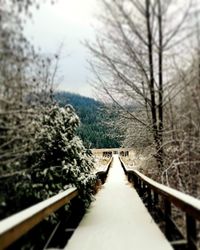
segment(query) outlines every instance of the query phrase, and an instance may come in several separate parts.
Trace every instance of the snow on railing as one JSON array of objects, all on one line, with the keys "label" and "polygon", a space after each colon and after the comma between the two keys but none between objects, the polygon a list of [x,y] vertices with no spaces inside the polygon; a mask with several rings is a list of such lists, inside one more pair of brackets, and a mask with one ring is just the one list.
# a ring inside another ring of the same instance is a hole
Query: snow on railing
[{"label": "snow on railing", "polygon": [[10,245],[18,239],[29,231],[39,223],[45,218],[63,206],[68,203],[75,197],[79,194],[76,188],[70,188],[52,197],[33,206],[13,215],[1,221],[0,222],[0,249],[4,249]]},{"label": "snow on railing", "polygon": [[109,161],[106,166],[105,166],[96,172],[97,181],[100,180],[101,180],[101,183],[104,184],[106,180],[109,170],[113,160],[113,157],[111,157]]},{"label": "snow on railing", "polygon": [[[197,243],[197,231],[196,220],[200,221],[200,200],[197,199],[174,189],[154,181],[138,171],[129,169],[120,158],[121,163],[124,170],[130,182],[133,182],[134,186],[138,192],[141,197],[147,196],[147,206],[150,211],[159,212],[160,215],[165,222],[165,232],[166,236],[173,246],[178,249],[181,247],[194,250],[198,250]],[[173,220],[172,217],[172,211],[171,204],[172,204],[186,214],[186,219],[185,228],[186,226],[187,239],[185,239]],[[176,231],[178,239],[173,240],[173,233]],[[161,197],[163,202],[159,202],[159,197]],[[164,212],[162,212],[162,205]]]},{"label": "snow on railing", "polygon": [[[76,188],[70,188],[48,199],[26,209],[7,218],[1,221],[0,222],[0,250],[5,248],[9,246],[18,239],[29,231],[38,224],[44,219],[68,203],[75,197],[79,194]],[[105,182],[108,172],[112,162],[112,157],[106,166],[101,170],[96,172],[97,180],[100,179],[102,184]]]}]

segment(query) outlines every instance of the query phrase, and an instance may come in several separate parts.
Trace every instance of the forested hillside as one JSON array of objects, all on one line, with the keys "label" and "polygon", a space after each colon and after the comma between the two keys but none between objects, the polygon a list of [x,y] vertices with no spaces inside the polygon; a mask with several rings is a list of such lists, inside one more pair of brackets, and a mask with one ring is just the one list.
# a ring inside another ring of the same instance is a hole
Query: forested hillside
[{"label": "forested hillside", "polygon": [[107,121],[112,118],[105,111],[104,104],[91,98],[85,97],[77,94],[61,91],[55,93],[55,100],[62,106],[69,104],[73,106],[80,119],[81,124],[77,131],[79,135],[87,147],[94,148],[100,148],[119,147],[120,145],[118,138],[116,140],[116,132],[114,133],[109,125]]}]

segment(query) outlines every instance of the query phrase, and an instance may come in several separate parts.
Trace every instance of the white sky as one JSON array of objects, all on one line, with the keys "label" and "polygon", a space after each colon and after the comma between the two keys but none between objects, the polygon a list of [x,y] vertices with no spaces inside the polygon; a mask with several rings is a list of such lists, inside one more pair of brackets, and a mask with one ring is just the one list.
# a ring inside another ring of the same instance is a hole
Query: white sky
[{"label": "white sky", "polygon": [[95,20],[94,16],[97,11],[97,5],[96,0],[57,0],[57,4],[51,5],[49,0],[45,3],[41,3],[39,10],[33,10],[33,18],[29,20],[25,26],[25,35],[29,38],[36,48],[40,48],[42,53],[56,53],[61,43],[65,43],[62,50],[62,59],[60,62],[60,74],[62,78],[59,88],[60,89],[77,93],[88,96],[92,96],[92,89],[88,83],[88,79],[90,74],[86,60],[87,60],[89,56],[88,52],[80,42],[86,39],[94,39],[94,31],[92,27],[94,26]]}]

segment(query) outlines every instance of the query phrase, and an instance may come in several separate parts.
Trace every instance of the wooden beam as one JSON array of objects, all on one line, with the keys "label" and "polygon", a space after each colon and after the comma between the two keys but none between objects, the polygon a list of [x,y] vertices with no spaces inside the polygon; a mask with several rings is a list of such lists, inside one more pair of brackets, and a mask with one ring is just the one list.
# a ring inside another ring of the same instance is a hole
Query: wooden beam
[{"label": "wooden beam", "polygon": [[3,220],[0,223],[0,249],[4,249],[10,245],[30,230],[39,223],[45,218],[63,206],[68,203],[75,197],[79,194],[76,188],[69,188],[69,189],[58,194],[29,208],[26,209]]}]

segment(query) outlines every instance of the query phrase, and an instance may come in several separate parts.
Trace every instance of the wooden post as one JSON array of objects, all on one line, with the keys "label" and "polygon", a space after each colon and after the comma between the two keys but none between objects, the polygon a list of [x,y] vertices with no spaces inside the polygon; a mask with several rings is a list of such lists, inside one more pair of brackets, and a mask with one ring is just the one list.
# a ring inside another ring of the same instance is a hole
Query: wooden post
[{"label": "wooden post", "polygon": [[154,205],[157,205],[159,200],[158,195],[158,194],[155,190],[154,192],[154,196],[153,197],[154,201]]},{"label": "wooden post", "polygon": [[137,191],[138,185],[138,179],[136,175],[133,176],[134,186],[136,189]]},{"label": "wooden post", "polygon": [[186,214],[186,223],[187,235],[187,239],[188,249],[193,250],[197,250],[196,242],[197,238],[196,226],[196,222],[194,218],[188,214]]},{"label": "wooden post", "polygon": [[171,240],[170,224],[171,216],[171,205],[170,201],[168,201],[165,197],[164,202],[164,208],[165,224],[165,233],[168,240]]},{"label": "wooden post", "polygon": [[152,198],[151,189],[148,185],[147,187],[148,201],[147,203],[149,210],[152,206]]},{"label": "wooden post", "polygon": [[138,178],[138,191],[140,198],[142,194],[142,183],[141,179]]}]

